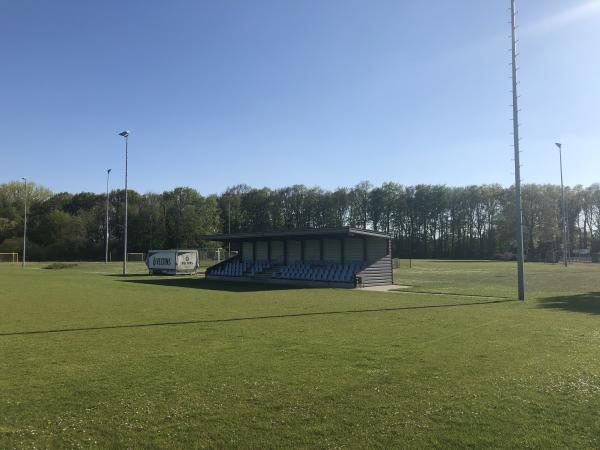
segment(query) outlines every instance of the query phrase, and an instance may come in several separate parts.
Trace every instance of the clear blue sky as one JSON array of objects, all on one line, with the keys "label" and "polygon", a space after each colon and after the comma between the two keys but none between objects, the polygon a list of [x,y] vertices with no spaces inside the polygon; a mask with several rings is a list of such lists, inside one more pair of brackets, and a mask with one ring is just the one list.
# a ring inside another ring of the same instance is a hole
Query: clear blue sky
[{"label": "clear blue sky", "polygon": [[[508,0],[449,2],[445,0],[411,2],[387,0],[373,2],[351,0],[157,1],[18,1],[0,3],[0,183],[25,176],[56,191],[104,191],[105,168],[113,168],[113,187],[123,186],[123,143],[117,132],[130,128],[130,187],[142,192],[163,190],[187,184],[206,194],[218,192],[233,184],[276,187],[298,183],[332,188],[350,186],[362,180],[459,185],[498,182],[508,186],[513,180],[510,109]],[[523,171],[524,182],[559,182],[558,161],[553,142],[564,142],[565,175],[567,184],[600,182],[600,1],[521,0],[519,5]]]}]

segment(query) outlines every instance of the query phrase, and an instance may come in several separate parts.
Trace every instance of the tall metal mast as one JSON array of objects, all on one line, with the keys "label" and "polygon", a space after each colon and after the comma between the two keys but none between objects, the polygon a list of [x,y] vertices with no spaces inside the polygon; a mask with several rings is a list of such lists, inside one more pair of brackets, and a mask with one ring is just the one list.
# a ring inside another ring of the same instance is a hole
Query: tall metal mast
[{"label": "tall metal mast", "polygon": [[518,300],[525,301],[524,259],[523,230],[521,192],[519,133],[519,118],[517,84],[517,68],[516,63],[517,55],[516,44],[517,46],[516,29],[516,0],[511,0],[511,13],[512,67],[513,125],[515,176],[515,198],[516,230],[516,237],[518,254],[517,259],[518,291]]},{"label": "tall metal mast", "polygon": [[126,130],[118,134],[125,138],[125,207],[124,230],[123,269],[123,275],[127,275],[127,266],[128,234],[128,137],[130,133],[128,130]]},{"label": "tall metal mast", "polygon": [[112,169],[107,169],[106,193],[106,210],[105,233],[105,264],[109,263],[108,262],[109,252],[109,205],[110,201],[109,182],[109,177]]},{"label": "tall metal mast", "polygon": [[563,144],[559,143],[554,144],[558,147],[559,151],[560,172],[561,182],[561,219],[563,239],[563,254],[564,264],[566,268],[568,265],[568,246],[567,227],[566,210],[566,206],[564,194],[563,172],[562,165],[562,145]]},{"label": "tall metal mast", "polygon": [[27,234],[27,199],[28,195],[27,186],[27,178],[21,178],[24,182],[24,214],[23,237],[23,248],[22,263],[22,267],[25,267],[26,261]]}]

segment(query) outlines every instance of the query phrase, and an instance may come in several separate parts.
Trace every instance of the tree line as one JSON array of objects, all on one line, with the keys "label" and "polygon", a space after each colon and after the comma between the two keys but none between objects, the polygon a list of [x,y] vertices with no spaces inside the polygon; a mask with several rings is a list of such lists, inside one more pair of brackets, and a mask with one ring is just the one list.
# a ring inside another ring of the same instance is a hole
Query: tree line
[{"label": "tree line", "polygon": [[[499,255],[516,251],[514,189],[495,184],[459,187],[440,185],[405,186],[391,181],[376,187],[366,181],[349,188],[339,188],[333,191],[299,185],[273,189],[236,185],[219,194],[204,196],[192,188],[182,187],[160,193],[140,193],[128,190],[129,208],[128,240],[130,252],[145,252],[151,248],[209,248],[215,244],[200,240],[203,234],[262,231],[317,227],[351,226],[387,232],[393,236],[393,253],[398,257],[468,259],[490,259]],[[47,188],[31,183],[28,187],[28,255],[33,260],[102,260],[104,255],[106,195],[91,193],[53,193]],[[550,255],[559,256],[562,243],[560,186],[528,184],[522,190],[525,247],[528,260],[544,260]],[[591,248],[593,252],[600,252],[600,184],[565,188],[569,248]],[[22,252],[24,185],[18,182],[0,184],[0,252]],[[124,190],[113,190],[110,195],[109,211],[110,249],[113,260],[122,258]]]}]

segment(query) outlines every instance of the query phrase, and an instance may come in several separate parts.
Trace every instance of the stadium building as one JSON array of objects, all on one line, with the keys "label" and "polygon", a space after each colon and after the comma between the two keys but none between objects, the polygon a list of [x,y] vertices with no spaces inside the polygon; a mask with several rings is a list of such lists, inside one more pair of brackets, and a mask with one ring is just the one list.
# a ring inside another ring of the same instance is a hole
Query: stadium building
[{"label": "stadium building", "polygon": [[207,269],[206,279],[270,283],[314,287],[343,287],[347,288],[364,287],[393,284],[391,248],[391,236],[385,233],[348,227],[295,230],[255,233],[246,233],[202,236],[204,240],[219,241],[237,250],[238,254]]}]

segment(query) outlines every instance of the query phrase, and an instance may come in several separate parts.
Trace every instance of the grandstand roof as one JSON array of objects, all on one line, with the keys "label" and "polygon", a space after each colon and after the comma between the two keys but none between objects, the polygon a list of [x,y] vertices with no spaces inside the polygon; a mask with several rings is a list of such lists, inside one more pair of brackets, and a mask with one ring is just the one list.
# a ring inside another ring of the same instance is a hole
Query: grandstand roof
[{"label": "grandstand roof", "polygon": [[207,235],[201,236],[201,240],[218,241],[240,241],[247,240],[284,239],[291,239],[295,238],[302,239],[333,237],[341,237],[362,236],[388,239],[392,236],[382,232],[364,229],[349,227],[336,227],[334,228],[317,228],[303,229],[285,230],[266,232],[256,232],[227,234]]}]

